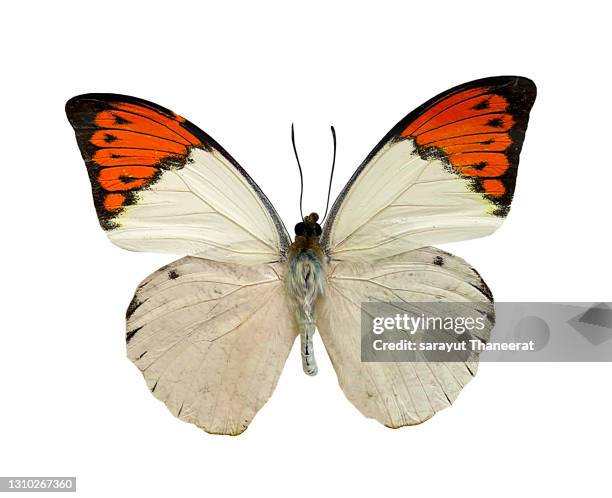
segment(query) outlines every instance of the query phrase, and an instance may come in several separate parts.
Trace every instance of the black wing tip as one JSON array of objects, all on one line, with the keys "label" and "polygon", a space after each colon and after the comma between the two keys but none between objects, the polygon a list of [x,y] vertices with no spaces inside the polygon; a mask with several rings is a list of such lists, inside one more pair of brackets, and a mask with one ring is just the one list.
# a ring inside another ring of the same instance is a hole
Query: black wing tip
[{"label": "black wing tip", "polygon": [[507,79],[507,85],[510,91],[516,92],[522,94],[524,101],[530,102],[530,107],[533,103],[537,95],[537,87],[534,81],[527,77],[519,76],[508,76],[506,77],[502,77],[503,79]]},{"label": "black wing tip", "polygon": [[74,96],[67,101],[65,105],[65,109],[66,113],[69,117],[83,108],[85,104],[90,102],[107,103],[116,100],[121,100],[134,99],[134,97],[124,95],[109,93],[87,93]]},{"label": "black wing tip", "polygon": [[458,85],[438,94],[424,103],[407,116],[402,121],[412,115],[413,118],[429,106],[433,105],[437,101],[446,98],[451,95],[458,92],[482,86],[492,87],[492,91],[510,95],[514,95],[516,100],[520,100],[526,108],[531,108],[535,100],[537,93],[537,87],[534,81],[527,77],[515,75],[502,75],[500,76],[492,76],[473,80]]},{"label": "black wing tip", "polygon": [[489,86],[514,86],[515,88],[519,88],[523,90],[527,93],[536,93],[537,89],[535,82],[531,79],[527,77],[518,75],[501,75],[499,76],[491,76],[473,80],[462,84],[444,93],[451,92],[455,89],[459,89],[467,87],[480,86],[484,85]]},{"label": "black wing tip", "polygon": [[77,128],[84,118],[84,116],[90,116],[96,112],[104,109],[112,103],[128,103],[147,107],[168,117],[173,119],[180,118],[182,127],[183,127],[195,136],[205,145],[215,147],[221,152],[228,156],[230,160],[237,164],[226,151],[207,134],[198,127],[188,120],[180,116],[173,111],[154,102],[128,95],[116,93],[86,93],[72,97],[66,102],[65,109],[68,119],[73,127]]},{"label": "black wing tip", "polygon": [[529,112],[535,101],[537,94],[537,87],[534,81],[527,77],[521,76],[498,76],[484,79],[485,83],[488,79],[488,84],[496,87],[495,89],[500,92],[508,95],[512,95],[514,99],[522,105],[523,109]]},{"label": "black wing tip", "polygon": [[123,94],[115,93],[86,93],[72,97],[66,102],[65,109],[66,113],[70,119],[74,114],[88,105],[95,104],[99,104],[104,105],[113,102],[122,102],[146,106],[169,116],[173,116],[177,115],[173,111],[153,102],[141,98]]}]

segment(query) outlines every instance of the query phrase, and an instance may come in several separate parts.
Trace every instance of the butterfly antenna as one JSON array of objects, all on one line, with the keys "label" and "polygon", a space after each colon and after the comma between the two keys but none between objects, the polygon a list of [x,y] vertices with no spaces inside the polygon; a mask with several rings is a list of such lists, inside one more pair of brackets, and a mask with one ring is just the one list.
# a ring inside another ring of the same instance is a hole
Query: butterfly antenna
[{"label": "butterfly antenna", "polygon": [[333,126],[331,126],[331,130],[333,141],[333,158],[330,177],[328,191],[327,203],[326,206],[325,213],[321,222],[322,225],[328,213],[330,199],[332,183],[334,172],[335,167],[336,155],[337,143],[335,130]]},{"label": "butterfly antenna", "polygon": [[298,167],[300,176],[300,214],[303,222],[304,220],[302,206],[304,186],[303,174],[298,155],[295,142],[294,126],[292,122],[291,129],[291,138],[294,152]]}]

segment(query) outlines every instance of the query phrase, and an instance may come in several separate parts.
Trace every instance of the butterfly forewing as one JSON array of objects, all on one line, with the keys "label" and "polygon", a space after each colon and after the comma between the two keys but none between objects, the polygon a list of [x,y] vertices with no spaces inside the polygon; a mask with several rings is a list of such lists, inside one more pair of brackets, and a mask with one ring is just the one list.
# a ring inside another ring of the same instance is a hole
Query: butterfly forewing
[{"label": "butterfly forewing", "polygon": [[274,208],[252,179],[211,137],[178,115],[153,103],[127,96],[110,94],[89,94],[73,98],[66,104],[66,112],[74,129],[91,181],[95,205],[101,225],[113,243],[130,250],[199,255],[219,261],[247,264],[280,261],[283,257],[289,242],[289,236]]},{"label": "butterfly forewing", "polygon": [[334,260],[369,261],[436,243],[444,243],[475,238],[490,234],[501,224],[509,209],[514,191],[519,157],[530,111],[536,92],[534,83],[522,77],[494,77],[467,83],[439,95],[408,115],[387,134],[358,169],[335,202],[323,232],[322,245]]}]

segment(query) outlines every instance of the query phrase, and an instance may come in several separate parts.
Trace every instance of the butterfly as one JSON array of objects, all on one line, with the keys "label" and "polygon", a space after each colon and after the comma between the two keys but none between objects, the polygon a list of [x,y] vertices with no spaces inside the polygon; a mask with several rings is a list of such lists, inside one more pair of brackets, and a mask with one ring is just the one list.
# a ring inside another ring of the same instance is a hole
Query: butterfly
[{"label": "butterfly", "polygon": [[295,226],[293,239],[271,203],[248,173],[209,135],[170,110],[138,98],[113,94],[84,94],[67,101],[66,110],[91,181],[94,203],[100,224],[113,243],[128,250],[179,254],[185,257],[159,269],[140,284],[127,310],[126,342],[129,359],[140,369],[151,392],[177,417],[210,433],[237,435],[244,431],[272,394],[295,338],[300,335],[303,370],[312,376],[317,371],[312,339],[318,329],[346,397],[365,415],[393,428],[421,423],[452,403],[477,371],[478,359],[462,362],[362,362],[360,346],[361,303],[374,301],[412,303],[439,301],[483,303],[491,308],[484,336],[493,326],[492,294],[480,275],[465,261],[430,245],[482,237],[496,231],[508,213],[515,188],[519,156],[537,89],[531,80],[513,75],[481,79],[457,86],[427,101],[396,124],[365,159],[342,190],[322,225],[316,212],[303,217]]}]

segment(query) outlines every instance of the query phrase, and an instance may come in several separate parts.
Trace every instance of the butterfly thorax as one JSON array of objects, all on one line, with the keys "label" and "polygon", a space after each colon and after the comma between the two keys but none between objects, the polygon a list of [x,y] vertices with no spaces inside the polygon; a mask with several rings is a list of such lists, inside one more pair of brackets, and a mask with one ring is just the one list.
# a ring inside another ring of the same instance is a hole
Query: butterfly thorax
[{"label": "butterfly thorax", "polygon": [[295,228],[296,236],[294,242],[289,246],[288,257],[287,290],[294,309],[294,315],[300,332],[303,369],[309,375],[314,375],[318,372],[314,356],[312,340],[315,329],[315,308],[317,300],[324,294],[325,284],[325,269],[324,254],[318,241],[322,231],[320,226],[317,222],[318,216],[315,212],[304,218],[303,222],[298,223]]}]

